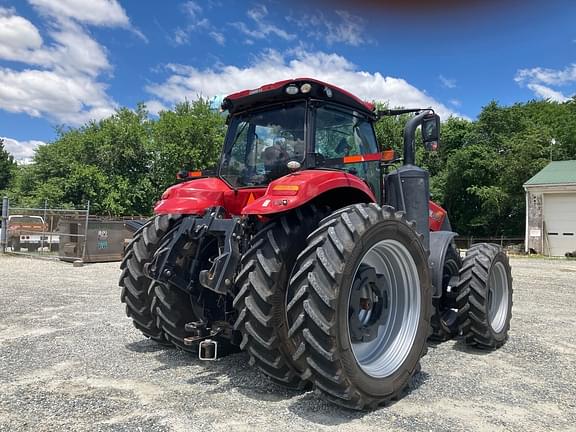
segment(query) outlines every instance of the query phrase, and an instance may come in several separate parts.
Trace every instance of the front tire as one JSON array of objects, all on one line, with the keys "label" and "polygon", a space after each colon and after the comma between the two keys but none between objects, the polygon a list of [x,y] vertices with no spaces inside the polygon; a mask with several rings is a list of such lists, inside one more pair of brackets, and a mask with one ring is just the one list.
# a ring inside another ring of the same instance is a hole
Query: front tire
[{"label": "front tire", "polygon": [[359,204],[339,210],[321,222],[321,226],[308,237],[308,246],[299,256],[295,266],[298,270],[290,281],[287,300],[289,331],[297,347],[294,357],[303,371],[302,378],[309,378],[324,397],[337,404],[354,409],[369,409],[401,397],[413,376],[419,369],[419,360],[425,354],[430,326],[431,304],[431,283],[426,252],[422,244],[422,236],[416,233],[413,223],[406,220],[403,212],[396,212],[388,206],[382,208],[374,204]]},{"label": "front tire", "polygon": [[458,303],[463,305],[459,311],[460,328],[465,344],[482,349],[496,349],[502,346],[507,341],[512,313],[512,296],[513,292],[511,270],[508,257],[501,247],[493,244],[482,243],[473,246],[468,250],[460,274],[459,294]]}]

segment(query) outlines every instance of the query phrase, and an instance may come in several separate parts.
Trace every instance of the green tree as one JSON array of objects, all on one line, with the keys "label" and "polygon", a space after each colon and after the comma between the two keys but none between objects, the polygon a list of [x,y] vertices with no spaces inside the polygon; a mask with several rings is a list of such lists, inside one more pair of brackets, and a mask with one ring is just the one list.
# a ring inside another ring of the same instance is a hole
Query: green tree
[{"label": "green tree", "polygon": [[0,191],[8,188],[16,170],[16,164],[12,155],[5,149],[4,145],[4,141],[0,137]]},{"label": "green tree", "polygon": [[153,137],[150,149],[151,155],[151,180],[155,188],[160,192],[166,187],[174,182],[176,174],[179,169],[195,169],[200,170],[213,167],[217,164],[221,151],[224,139],[225,131],[224,119],[218,114],[211,110],[208,101],[202,99],[192,102],[187,101],[177,104],[173,111],[161,111],[158,118],[153,127]]}]

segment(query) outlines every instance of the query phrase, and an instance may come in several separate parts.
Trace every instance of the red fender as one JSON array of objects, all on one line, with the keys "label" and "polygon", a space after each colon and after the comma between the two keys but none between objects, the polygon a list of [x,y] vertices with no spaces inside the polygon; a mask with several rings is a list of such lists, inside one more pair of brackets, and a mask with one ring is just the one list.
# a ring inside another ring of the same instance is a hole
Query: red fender
[{"label": "red fender", "polygon": [[260,197],[264,194],[265,188],[245,188],[235,191],[221,179],[209,177],[188,181],[171,186],[164,192],[160,201],[156,203],[154,210],[154,214],[182,214],[199,215],[203,214],[205,210],[211,207],[220,206],[224,207],[229,215],[239,216],[246,205]]},{"label": "red fender", "polygon": [[323,170],[303,170],[282,177],[270,183],[264,195],[245,207],[242,212],[243,215],[269,215],[294,209],[299,207],[326,192],[340,188],[355,189],[365,197],[367,202],[377,202],[374,194],[364,181],[353,175],[341,171]]}]

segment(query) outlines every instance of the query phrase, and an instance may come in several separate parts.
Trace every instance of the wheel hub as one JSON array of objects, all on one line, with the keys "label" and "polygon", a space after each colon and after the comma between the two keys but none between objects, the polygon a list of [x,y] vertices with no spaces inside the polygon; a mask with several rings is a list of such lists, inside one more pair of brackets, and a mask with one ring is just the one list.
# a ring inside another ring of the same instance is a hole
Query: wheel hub
[{"label": "wheel hub", "polygon": [[412,350],[418,328],[422,301],[420,291],[420,283],[418,271],[415,261],[407,247],[397,240],[386,239],[377,243],[365,252],[354,275],[348,305],[348,330],[352,351],[361,369],[368,375],[375,378],[387,377],[397,371]]},{"label": "wheel hub", "polygon": [[378,329],[385,321],[387,317],[388,307],[388,294],[385,288],[385,279],[383,275],[377,274],[373,267],[365,265],[361,265],[357,273],[353,286],[351,294],[349,310],[349,316],[350,334],[352,342],[367,342],[376,338],[378,334]]}]

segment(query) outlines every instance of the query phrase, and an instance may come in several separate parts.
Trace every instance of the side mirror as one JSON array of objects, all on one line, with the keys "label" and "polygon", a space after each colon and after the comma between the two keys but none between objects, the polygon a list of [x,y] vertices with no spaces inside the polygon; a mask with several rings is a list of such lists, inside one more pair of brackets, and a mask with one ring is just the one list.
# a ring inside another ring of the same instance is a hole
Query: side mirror
[{"label": "side mirror", "polygon": [[422,121],[422,137],[425,148],[430,151],[436,151],[439,146],[440,124],[440,117],[436,114],[432,114],[425,117]]}]

